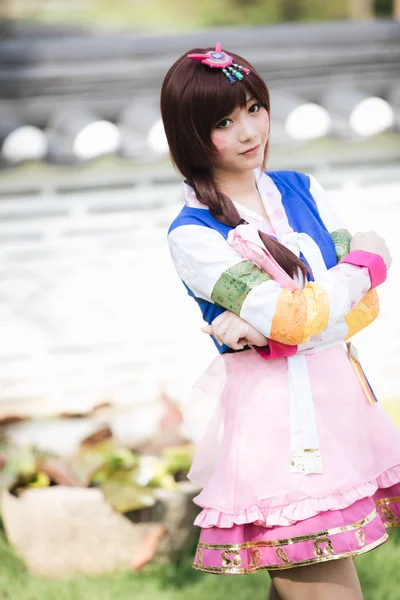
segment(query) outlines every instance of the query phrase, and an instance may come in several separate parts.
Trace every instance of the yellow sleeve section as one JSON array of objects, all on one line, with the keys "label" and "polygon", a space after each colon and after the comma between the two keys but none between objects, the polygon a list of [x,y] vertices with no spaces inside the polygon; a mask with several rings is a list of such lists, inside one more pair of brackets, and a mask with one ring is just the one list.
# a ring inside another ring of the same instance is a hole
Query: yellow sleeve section
[{"label": "yellow sleeve section", "polygon": [[379,298],[376,289],[371,289],[367,293],[346,316],[345,318],[348,328],[348,332],[346,340],[350,338],[373,322],[377,317],[379,313]]},{"label": "yellow sleeve section", "polygon": [[329,304],[327,292],[319,285],[314,282],[309,282],[302,291],[306,297],[307,307],[306,325],[301,343],[307,342],[310,338],[326,329],[328,324],[329,314]]},{"label": "yellow sleeve section", "polygon": [[319,285],[313,282],[309,282],[303,290],[299,290],[293,293],[284,288],[279,295],[272,323],[270,337],[272,339],[279,342],[290,345],[298,345],[307,341],[313,336],[325,330],[328,324],[329,312],[329,305],[327,292]]}]

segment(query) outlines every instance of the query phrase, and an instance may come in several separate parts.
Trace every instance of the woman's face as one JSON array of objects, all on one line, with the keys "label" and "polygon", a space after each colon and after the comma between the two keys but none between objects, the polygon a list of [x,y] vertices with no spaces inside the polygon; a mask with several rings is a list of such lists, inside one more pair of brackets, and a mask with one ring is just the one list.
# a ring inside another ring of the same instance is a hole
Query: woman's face
[{"label": "woman's face", "polygon": [[217,123],[211,134],[211,141],[218,150],[218,154],[214,164],[217,170],[227,172],[234,172],[252,170],[262,165],[269,132],[269,116],[266,108],[260,105],[256,99],[247,94],[247,103],[245,107],[237,107],[233,112]]}]

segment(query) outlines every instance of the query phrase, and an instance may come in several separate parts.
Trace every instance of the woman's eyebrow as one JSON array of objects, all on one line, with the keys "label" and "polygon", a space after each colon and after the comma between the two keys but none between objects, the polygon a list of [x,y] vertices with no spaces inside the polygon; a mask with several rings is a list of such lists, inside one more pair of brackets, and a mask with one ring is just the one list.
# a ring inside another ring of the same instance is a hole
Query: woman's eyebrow
[{"label": "woman's eyebrow", "polygon": [[246,103],[247,104],[252,101],[257,99],[253,96],[249,98]]}]

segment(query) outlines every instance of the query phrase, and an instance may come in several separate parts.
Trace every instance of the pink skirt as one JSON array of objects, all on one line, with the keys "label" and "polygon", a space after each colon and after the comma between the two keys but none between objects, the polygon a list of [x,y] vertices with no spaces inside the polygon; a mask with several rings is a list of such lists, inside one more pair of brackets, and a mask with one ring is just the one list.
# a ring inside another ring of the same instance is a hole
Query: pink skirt
[{"label": "pink skirt", "polygon": [[252,350],[224,355],[217,358],[197,385],[197,394],[192,396],[185,412],[187,422],[196,423],[200,435],[197,452],[188,477],[203,489],[193,501],[203,508],[194,523],[202,529],[193,567],[206,572],[236,574],[295,567],[367,552],[387,541],[387,529],[400,524],[400,432],[379,403],[369,404],[342,344],[306,357],[313,398],[323,466],[323,474],[292,473],[289,467],[291,459],[288,368],[286,358],[267,362]]}]

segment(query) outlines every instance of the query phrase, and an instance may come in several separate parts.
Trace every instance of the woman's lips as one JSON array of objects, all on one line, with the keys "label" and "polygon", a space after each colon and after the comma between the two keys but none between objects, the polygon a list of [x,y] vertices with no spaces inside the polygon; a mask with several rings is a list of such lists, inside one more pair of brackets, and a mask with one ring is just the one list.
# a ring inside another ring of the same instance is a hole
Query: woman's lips
[{"label": "woman's lips", "polygon": [[258,145],[254,147],[249,149],[249,150],[240,154],[244,155],[250,155],[255,154],[257,153],[259,148],[260,148],[260,145]]}]

